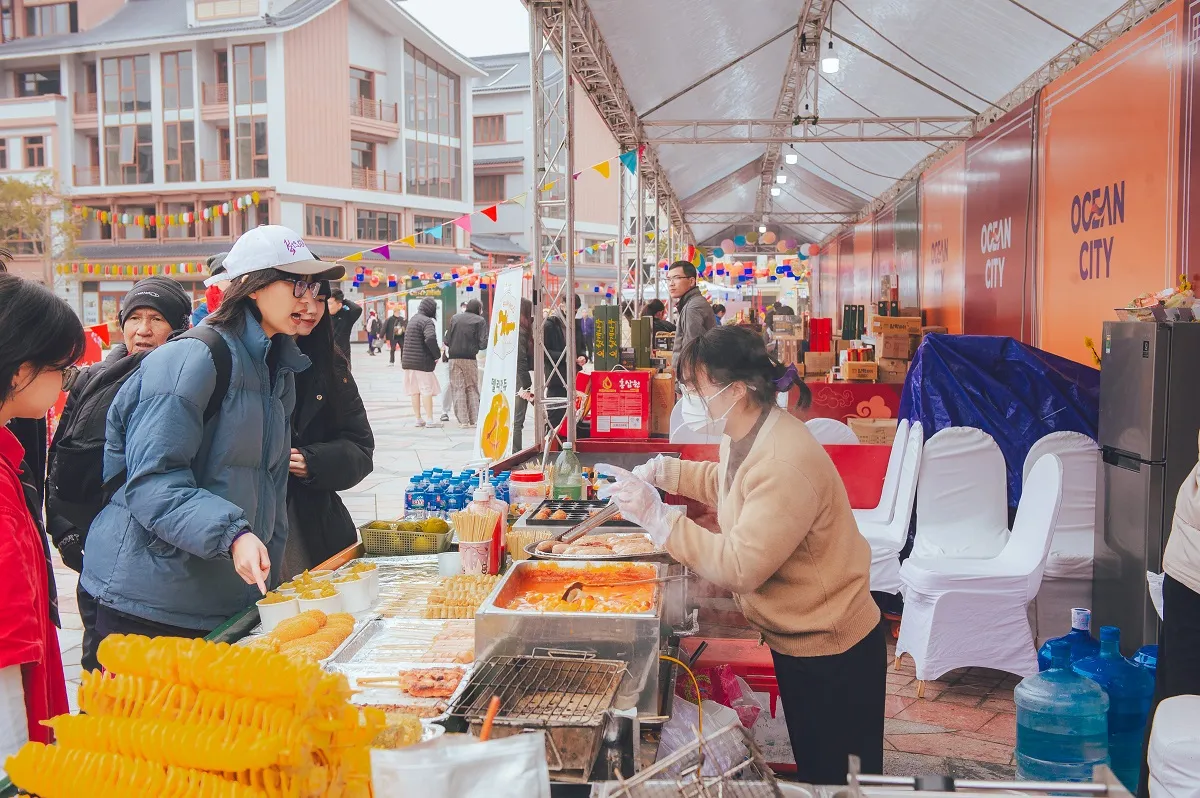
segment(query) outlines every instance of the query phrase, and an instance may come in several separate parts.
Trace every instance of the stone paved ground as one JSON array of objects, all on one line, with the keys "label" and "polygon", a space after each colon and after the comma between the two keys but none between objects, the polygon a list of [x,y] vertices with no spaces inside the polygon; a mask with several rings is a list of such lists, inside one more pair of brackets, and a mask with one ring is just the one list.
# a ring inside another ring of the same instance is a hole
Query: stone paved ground
[{"label": "stone paved ground", "polygon": [[[1018,679],[1005,673],[978,668],[957,671],[927,685],[924,698],[918,700],[912,660],[906,657],[899,671],[891,670],[892,653],[889,648],[888,692],[885,729],[885,770],[893,775],[941,774],[979,778],[1010,778],[1013,774],[1013,746],[1015,742],[1015,720],[1012,689]],[[342,496],[357,523],[399,516],[403,510],[403,492],[409,477],[429,467],[463,468],[473,457],[473,430],[461,429],[453,419],[440,428],[418,429],[406,395],[399,365],[389,367],[387,355],[368,357],[363,346],[354,352],[354,370],[376,438],[375,472]],[[63,624],[59,637],[73,710],[79,678],[79,656],[82,633],[74,597],[76,575],[56,561],[56,574]],[[445,366],[439,366],[439,377],[445,385]],[[530,440],[532,413],[527,424],[526,440]]]}]

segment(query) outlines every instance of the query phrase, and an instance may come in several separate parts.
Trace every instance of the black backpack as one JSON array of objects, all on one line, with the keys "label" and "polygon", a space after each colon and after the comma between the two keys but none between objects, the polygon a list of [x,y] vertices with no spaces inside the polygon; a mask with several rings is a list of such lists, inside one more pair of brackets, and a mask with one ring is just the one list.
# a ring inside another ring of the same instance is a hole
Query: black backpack
[{"label": "black backpack", "polygon": [[[63,517],[85,535],[91,523],[125,481],[125,470],[105,483],[102,476],[107,414],[121,386],[136,372],[147,353],[137,353],[102,366],[82,385],[72,391],[64,408],[62,419],[51,444],[46,503],[48,518]],[[232,372],[232,355],[223,337],[212,326],[200,325],[172,339],[195,338],[205,343],[211,352],[217,371],[216,386],[202,414],[205,425],[217,415],[230,385]]]}]

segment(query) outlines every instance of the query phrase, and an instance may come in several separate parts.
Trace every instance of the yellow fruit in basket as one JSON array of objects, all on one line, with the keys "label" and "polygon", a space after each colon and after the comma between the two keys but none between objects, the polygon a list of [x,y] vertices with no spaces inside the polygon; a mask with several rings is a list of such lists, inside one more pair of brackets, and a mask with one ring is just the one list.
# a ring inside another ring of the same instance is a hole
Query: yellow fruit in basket
[{"label": "yellow fruit in basket", "polygon": [[428,535],[437,535],[444,534],[449,531],[449,525],[444,519],[435,517],[428,518],[420,522],[420,531]]},{"label": "yellow fruit in basket", "polygon": [[496,392],[493,396],[489,409],[483,419],[481,431],[481,450],[485,457],[495,461],[503,457],[511,434],[511,409],[506,394]]},{"label": "yellow fruit in basket", "polygon": [[411,546],[413,553],[418,554],[427,554],[433,552],[435,548],[433,540],[425,536],[417,536],[413,538]]}]

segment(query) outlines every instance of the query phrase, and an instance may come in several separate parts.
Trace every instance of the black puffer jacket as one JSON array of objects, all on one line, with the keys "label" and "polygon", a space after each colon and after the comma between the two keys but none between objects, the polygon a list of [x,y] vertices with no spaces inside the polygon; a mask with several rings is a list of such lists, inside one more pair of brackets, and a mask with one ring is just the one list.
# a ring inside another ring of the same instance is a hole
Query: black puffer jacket
[{"label": "black puffer jacket", "polygon": [[431,298],[425,298],[421,302],[417,313],[410,321],[405,331],[404,343],[402,349],[402,367],[408,370],[433,372],[441,353],[437,335],[436,322],[436,302]]},{"label": "black puffer jacket", "polygon": [[445,341],[450,359],[475,359],[482,350],[486,349],[488,333],[487,322],[482,315],[482,304],[477,300],[471,299],[466,305],[465,311],[452,317]]}]

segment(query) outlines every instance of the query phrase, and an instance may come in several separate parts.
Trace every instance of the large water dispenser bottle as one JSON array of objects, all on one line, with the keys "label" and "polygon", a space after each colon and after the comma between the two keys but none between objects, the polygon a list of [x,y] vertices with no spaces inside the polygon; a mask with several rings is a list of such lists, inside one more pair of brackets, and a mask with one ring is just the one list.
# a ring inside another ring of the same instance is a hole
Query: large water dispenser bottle
[{"label": "large water dispenser bottle", "polygon": [[1090,633],[1090,626],[1091,614],[1088,608],[1073,608],[1071,612],[1072,626],[1071,631],[1066,635],[1046,641],[1038,652],[1039,671],[1046,671],[1050,666],[1049,644],[1055,640],[1066,640],[1071,646],[1070,662],[1072,663],[1080,659],[1098,654],[1100,649],[1100,643]]},{"label": "large water dispenser bottle", "polygon": [[1113,626],[1102,626],[1100,632],[1100,654],[1073,662],[1074,671],[1097,682],[1105,691],[1109,697],[1108,728],[1109,755],[1113,772],[1130,792],[1137,790],[1145,728],[1154,692],[1155,681],[1146,670],[1125,659],[1119,651],[1120,630]]},{"label": "large water dispenser bottle", "polygon": [[1103,689],[1095,682],[1074,672],[1070,667],[1071,644],[1063,639],[1050,642],[1051,666],[1047,671],[1023,679],[1014,690],[1017,727],[1016,759],[1018,778],[1037,781],[1087,782],[1092,780],[1094,766],[1108,763],[1108,720],[1109,700]]}]

